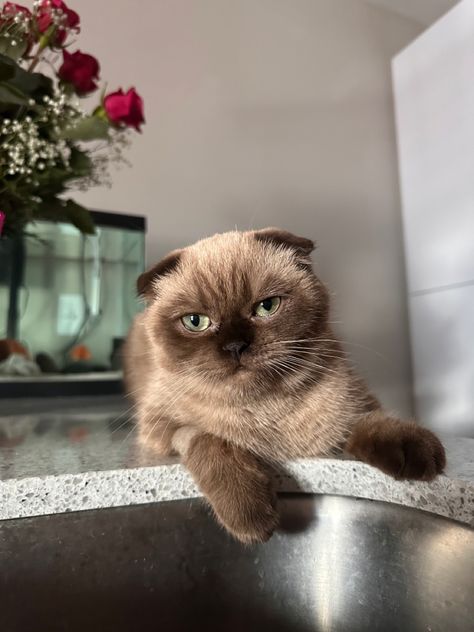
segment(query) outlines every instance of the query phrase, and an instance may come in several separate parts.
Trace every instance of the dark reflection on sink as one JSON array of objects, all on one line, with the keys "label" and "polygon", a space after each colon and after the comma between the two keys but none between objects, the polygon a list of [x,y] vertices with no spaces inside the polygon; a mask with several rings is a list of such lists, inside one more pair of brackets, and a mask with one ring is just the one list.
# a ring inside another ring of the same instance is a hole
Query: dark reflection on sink
[{"label": "dark reflection on sink", "polygon": [[10,632],[30,631],[111,632],[154,630],[176,632],[197,630],[298,632],[319,631],[344,632],[411,631],[468,632],[474,618],[474,532],[467,527],[418,511],[371,501],[325,496],[293,495],[280,498],[284,529],[264,545],[245,548],[231,540],[215,523],[206,506],[199,499],[0,522],[0,551],[1,629]]}]

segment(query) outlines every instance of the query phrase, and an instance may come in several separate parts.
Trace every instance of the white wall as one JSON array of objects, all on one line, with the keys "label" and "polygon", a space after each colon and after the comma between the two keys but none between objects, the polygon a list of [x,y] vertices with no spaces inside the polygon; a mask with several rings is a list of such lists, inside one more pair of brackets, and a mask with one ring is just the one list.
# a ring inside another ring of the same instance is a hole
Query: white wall
[{"label": "white wall", "polygon": [[149,218],[148,259],[154,261],[170,249],[222,230],[278,225],[316,239],[320,245],[315,257],[318,271],[335,292],[336,316],[347,339],[371,349],[355,346],[351,350],[376,391],[388,405],[407,413],[411,408],[410,373],[403,260],[390,77],[390,58],[418,34],[420,26],[358,0],[200,0],[110,1],[99,4],[104,17],[99,20],[97,0],[82,0],[75,2],[82,19],[81,49],[98,55],[110,87],[135,85],[145,98],[147,123],[130,152],[133,168],[115,175],[113,190],[93,189],[81,198],[92,207],[147,214]]},{"label": "white wall", "polygon": [[393,63],[405,235],[417,411],[423,422],[439,430],[474,436],[474,105],[474,0],[464,0],[394,59]]},{"label": "white wall", "polygon": [[414,20],[425,26],[429,26],[443,15],[456,4],[460,0],[366,0],[371,4],[391,10],[403,16]]}]

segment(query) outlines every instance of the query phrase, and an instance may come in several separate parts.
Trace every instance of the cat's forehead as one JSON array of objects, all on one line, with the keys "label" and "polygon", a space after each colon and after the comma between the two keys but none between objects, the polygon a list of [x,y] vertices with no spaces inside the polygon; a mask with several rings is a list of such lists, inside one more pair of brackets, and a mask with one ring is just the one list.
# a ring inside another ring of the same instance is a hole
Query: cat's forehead
[{"label": "cat's forehead", "polygon": [[167,297],[179,305],[183,303],[210,308],[218,304],[224,311],[232,311],[250,302],[281,293],[299,281],[301,272],[293,265],[291,253],[285,250],[277,250],[259,242],[251,235],[243,233],[228,233],[206,239],[184,250],[176,274],[170,275],[167,284]]},{"label": "cat's forehead", "polygon": [[272,259],[271,252],[267,251],[254,237],[245,233],[232,232],[218,235],[200,241],[185,249],[182,258],[182,269],[191,271],[198,268],[209,275],[213,275],[217,272],[221,275],[232,275],[236,267],[242,272],[246,271],[253,263],[262,263],[265,259],[267,263]]}]

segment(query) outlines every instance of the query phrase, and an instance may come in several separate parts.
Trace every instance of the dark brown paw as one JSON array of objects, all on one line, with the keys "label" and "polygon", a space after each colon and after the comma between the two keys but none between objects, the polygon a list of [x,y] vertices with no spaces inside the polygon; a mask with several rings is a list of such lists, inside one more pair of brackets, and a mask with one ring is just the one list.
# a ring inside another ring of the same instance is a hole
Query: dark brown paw
[{"label": "dark brown paw", "polygon": [[413,423],[403,422],[392,419],[387,419],[374,422],[362,422],[349,442],[348,450],[358,458],[378,468],[397,479],[408,479],[428,481],[432,480],[443,471],[446,464],[445,451],[440,441],[432,432]]},{"label": "dark brown paw", "polygon": [[195,438],[192,442],[185,462],[211,505],[219,522],[236,538],[246,544],[264,542],[269,539],[279,522],[276,507],[276,498],[272,490],[270,478],[265,466],[252,455],[239,448],[210,435],[203,435]]},{"label": "dark brown paw", "polygon": [[209,498],[215,513],[220,523],[237,539],[246,544],[267,542],[270,538],[279,523],[279,516],[276,510],[276,496],[273,494],[267,474],[254,472],[252,477],[247,478],[243,487],[236,486],[232,489],[227,488],[223,495],[215,496]]},{"label": "dark brown paw", "polygon": [[255,505],[241,506],[237,512],[229,512],[227,507],[225,512],[218,515],[219,520],[229,533],[244,544],[262,543],[269,540],[278,525],[279,519],[277,513],[270,503],[262,503]]}]

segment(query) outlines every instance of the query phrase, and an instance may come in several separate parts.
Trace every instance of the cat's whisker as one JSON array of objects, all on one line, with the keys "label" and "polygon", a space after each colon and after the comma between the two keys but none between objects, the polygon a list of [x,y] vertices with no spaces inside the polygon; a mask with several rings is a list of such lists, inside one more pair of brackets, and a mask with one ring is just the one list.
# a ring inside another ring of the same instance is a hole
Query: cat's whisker
[{"label": "cat's whisker", "polygon": [[[275,341],[271,343],[267,343],[269,347],[270,345],[274,346],[283,345],[291,343],[296,343],[298,344],[308,342],[306,343],[311,343],[334,344],[341,345],[341,341],[335,338],[321,337],[316,337],[312,338],[306,338],[290,340],[285,340]],[[372,348],[362,344],[345,340],[342,343],[343,346],[352,346],[367,350],[372,352],[378,355],[384,359],[387,359],[376,350]]]},{"label": "cat's whisker", "polygon": [[313,368],[320,371],[333,374],[337,376],[340,372],[331,368],[309,360],[295,357],[296,356],[287,356],[284,361],[291,364],[293,366],[301,368]]},{"label": "cat's whisker", "polygon": [[[281,368],[284,372],[284,376],[286,383],[286,388],[290,390],[290,392],[299,393],[303,384],[317,384],[319,381],[312,376],[308,375],[303,375],[300,370],[293,367],[286,366]],[[292,382],[288,382],[291,378]]]},{"label": "cat's whisker", "polygon": [[346,355],[341,351],[341,355],[335,354],[327,354],[314,349],[306,348],[288,347],[280,351],[286,353],[292,353],[290,352],[300,353],[306,355],[311,355],[317,357],[325,357],[335,359],[341,359]]},{"label": "cat's whisker", "polygon": [[272,371],[276,373],[280,376],[280,377],[285,378],[285,376],[284,372],[280,371],[278,367],[279,366],[271,365],[269,362],[267,366],[272,373]]},{"label": "cat's whisker", "polygon": [[288,363],[283,362],[279,364],[284,370],[290,373],[295,375],[300,378],[299,382],[307,382],[317,384],[321,381],[313,375],[301,371],[301,367]]},{"label": "cat's whisker", "polygon": [[135,408],[135,404],[128,409],[128,410],[123,413],[117,418],[112,421],[110,425],[115,425],[119,420],[125,417],[118,426],[114,427],[110,433],[111,437],[113,435],[126,426],[127,424],[132,423],[133,415],[133,409]]},{"label": "cat's whisker", "polygon": [[339,376],[339,372],[335,370],[330,369],[326,366],[319,364],[315,362],[309,362],[303,363],[299,361],[291,360],[290,362],[297,368],[302,369],[306,368],[307,369],[314,369],[321,373],[325,373],[325,374],[329,373],[335,376]]},{"label": "cat's whisker", "polygon": [[[153,424],[150,430],[144,439],[145,443],[150,438],[161,419],[169,412],[174,404],[182,397],[183,397],[195,388],[197,385],[189,381],[189,383],[183,387],[181,384],[178,384],[175,389],[171,401],[168,401],[166,406],[161,410],[159,415]],[[194,374],[194,378],[200,377],[199,383],[202,382],[202,374]],[[169,421],[165,427],[165,429],[162,434],[161,439],[163,438],[170,421]]]},{"label": "cat's whisker", "polygon": [[[154,426],[152,427],[151,434],[158,424],[169,411],[170,407],[171,406],[182,397],[188,394],[192,389],[188,388],[183,390],[179,395],[165,411],[163,411],[155,422]],[[159,440],[162,441],[165,436],[166,432],[170,425],[174,420],[170,417],[164,427]],[[196,387],[198,385],[193,384],[193,387]],[[201,385],[203,381],[201,378]]]},{"label": "cat's whisker", "polygon": [[335,343],[342,344],[342,346],[347,346],[354,347],[368,351],[375,354],[380,358],[386,361],[390,361],[386,356],[375,349],[371,347],[358,343],[350,341],[344,340],[342,342],[335,339],[321,339],[321,342],[326,343]]},{"label": "cat's whisker", "polygon": [[[316,384],[317,380],[306,372],[302,372],[300,368],[298,368],[293,365],[283,361],[279,360],[276,364],[273,364],[273,369],[286,381],[290,377],[290,373],[294,377],[295,375],[298,379],[299,377],[298,382],[310,381]],[[293,390],[295,390],[296,384],[288,384]]]},{"label": "cat's whisker", "polygon": [[117,422],[125,417],[125,420],[120,423],[118,427],[116,427],[112,430],[110,434],[112,435],[116,432],[126,424],[130,422],[131,413],[136,406],[136,403],[132,403],[130,406],[117,417],[110,421],[110,425],[115,425]]},{"label": "cat's whisker", "polygon": [[298,346],[291,344],[293,345],[283,345],[280,350],[277,351],[280,353],[288,353],[306,356],[307,358],[312,357],[316,358],[322,361],[344,361],[346,365],[349,364],[354,364],[349,361],[347,352],[342,349],[338,349],[337,352],[332,351],[328,352],[327,350],[306,346]]}]

